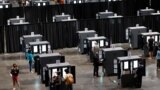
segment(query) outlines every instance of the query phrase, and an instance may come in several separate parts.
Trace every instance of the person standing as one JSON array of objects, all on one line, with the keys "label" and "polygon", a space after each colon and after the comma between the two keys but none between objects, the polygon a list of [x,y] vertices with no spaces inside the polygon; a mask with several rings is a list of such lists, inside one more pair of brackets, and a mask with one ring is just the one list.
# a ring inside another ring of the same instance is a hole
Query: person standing
[{"label": "person standing", "polygon": [[67,69],[65,69],[66,75],[64,78],[64,81],[66,86],[66,90],[72,90],[72,84],[74,83],[74,79],[72,74],[68,72],[70,71]]},{"label": "person standing", "polygon": [[57,76],[55,82],[56,80],[56,85],[55,83],[56,87],[56,90],[61,90],[61,86],[62,82],[61,72],[57,72]]},{"label": "person standing", "polygon": [[158,48],[156,56],[157,62],[157,70],[159,70],[160,68],[160,48]]},{"label": "person standing", "polygon": [[32,66],[34,62],[33,55],[31,50],[28,50],[27,57],[28,63],[29,61],[29,71],[33,73],[32,68]]},{"label": "person standing", "polygon": [[61,90],[62,81],[61,72],[57,71],[59,72],[55,73],[57,74],[52,77],[51,90],[53,89],[54,90]]},{"label": "person standing", "polygon": [[136,72],[135,77],[135,87],[137,88],[141,88],[142,82],[143,70],[143,65],[139,64],[139,65]]},{"label": "person standing", "polygon": [[17,65],[18,64],[14,64],[13,63],[12,68],[10,72],[11,78],[12,76],[13,86],[13,90],[17,89],[16,88],[16,83],[20,89],[19,76],[18,78],[19,74],[19,69]]},{"label": "person standing", "polygon": [[99,72],[99,56],[98,58],[99,54],[99,46],[97,42],[96,42],[94,47],[92,48],[93,56],[93,64],[94,68],[93,72],[93,76],[95,76],[99,77],[98,70]]},{"label": "person standing", "polygon": [[95,56],[94,54],[93,60],[93,64],[94,68],[93,72],[93,76],[99,77],[99,73],[98,75],[99,69],[99,63],[98,54],[96,54]]},{"label": "person standing", "polygon": [[152,59],[153,59],[153,49],[154,39],[152,37],[151,35],[148,41],[149,54],[149,58]]}]

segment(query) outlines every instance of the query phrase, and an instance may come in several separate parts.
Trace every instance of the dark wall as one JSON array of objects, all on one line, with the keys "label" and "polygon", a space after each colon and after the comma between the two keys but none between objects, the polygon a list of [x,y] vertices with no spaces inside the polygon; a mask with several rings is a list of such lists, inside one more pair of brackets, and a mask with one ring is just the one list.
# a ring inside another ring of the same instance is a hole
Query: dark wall
[{"label": "dark wall", "polygon": [[116,13],[119,15],[128,16],[135,16],[137,11],[138,10],[142,8],[149,7],[148,0],[122,0],[124,1],[119,1],[113,2],[115,1],[107,2],[84,3],[80,4],[74,4],[56,5],[52,5],[39,7],[35,6],[19,7],[9,8],[5,9],[7,8],[0,9],[0,25],[6,25],[9,18],[13,18],[17,16],[24,17],[25,15],[26,21],[28,21],[31,23],[35,23],[44,22],[42,23],[48,22],[52,22],[52,17],[55,15],[60,14],[63,12],[72,16],[72,18],[81,19],[91,19],[96,18],[96,13],[104,11],[107,9]]},{"label": "dark wall", "polygon": [[4,53],[4,27],[1,27],[0,25],[0,53]]},{"label": "dark wall", "polygon": [[17,52],[21,51],[20,48],[21,50],[20,41],[20,37],[23,35],[27,35],[32,33],[30,32],[34,32],[36,33],[34,34],[39,33],[38,30],[38,24],[32,24],[34,25],[30,24],[28,25],[19,25],[13,26],[15,25],[7,26],[5,27],[6,35],[6,42],[7,50],[8,54],[10,52]]}]

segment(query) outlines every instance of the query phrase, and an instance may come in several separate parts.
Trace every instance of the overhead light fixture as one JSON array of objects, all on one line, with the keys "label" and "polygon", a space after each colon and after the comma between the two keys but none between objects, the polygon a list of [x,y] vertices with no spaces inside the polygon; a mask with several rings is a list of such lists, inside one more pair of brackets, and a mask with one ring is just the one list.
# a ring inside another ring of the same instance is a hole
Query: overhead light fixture
[{"label": "overhead light fixture", "polygon": [[1,6],[0,4],[0,8],[3,8],[2,4]]},{"label": "overhead light fixture", "polygon": [[38,3],[38,6],[40,6],[40,3]]},{"label": "overhead light fixture", "polygon": [[5,5],[5,8],[8,8],[8,5]]},{"label": "overhead light fixture", "polygon": [[46,3],[43,3],[43,6],[46,6]]}]

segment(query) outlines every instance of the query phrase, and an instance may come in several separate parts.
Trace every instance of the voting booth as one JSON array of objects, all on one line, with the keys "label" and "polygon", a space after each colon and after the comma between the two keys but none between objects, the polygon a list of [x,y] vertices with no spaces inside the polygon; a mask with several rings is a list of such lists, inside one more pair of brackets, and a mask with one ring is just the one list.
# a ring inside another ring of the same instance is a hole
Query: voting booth
[{"label": "voting booth", "polygon": [[151,13],[151,15],[160,15],[160,11],[158,11],[154,13]]},{"label": "voting booth", "polygon": [[[45,84],[47,86],[49,86],[49,90],[54,90],[52,84],[54,75],[55,77],[56,75],[56,73],[59,72],[61,73],[61,77],[63,77],[64,78],[66,74],[65,70],[68,69],[71,74],[72,74],[74,79],[74,83],[76,83],[76,72],[75,69],[76,71],[75,66],[70,65],[68,62],[67,62],[64,63],[48,64],[45,66],[47,67],[46,70],[45,74],[46,72],[45,77],[46,75]],[[60,88],[62,88],[59,90],[67,90],[65,88],[65,84],[63,81]]]},{"label": "voting booth", "polygon": [[105,12],[98,12],[96,15],[96,19],[104,19],[109,17],[107,16],[114,16],[114,13],[110,11],[106,10]]},{"label": "voting booth", "polygon": [[151,36],[154,40],[154,42],[159,42],[160,40],[160,33],[158,32],[148,32],[144,33],[141,33],[138,37],[138,43],[139,47],[138,45],[139,48],[143,48],[143,47],[147,42],[148,44],[148,40],[150,39]]},{"label": "voting booth", "polygon": [[118,71],[117,69],[118,67],[117,66],[117,62],[116,58],[122,56],[127,56],[128,55],[128,51],[124,49],[121,47],[117,47],[113,48],[103,48],[101,49],[102,55],[102,60],[103,58],[102,65],[104,69],[104,74],[108,76],[114,76],[118,74],[117,70]]},{"label": "voting booth", "polygon": [[[29,46],[34,56],[35,63],[37,62],[38,56],[39,54],[48,53],[49,53],[49,50],[51,50],[50,43],[47,41],[38,41],[34,42],[29,42]],[[37,67],[36,64],[33,66],[36,67]],[[35,68],[35,70],[36,70],[36,69]]]},{"label": "voting booth", "polygon": [[[129,27],[127,28],[128,32],[127,30],[128,34],[128,38],[125,39],[129,39],[129,41],[131,45],[132,48],[138,48],[138,36],[140,33],[144,33],[147,32],[147,28],[144,26],[139,26],[137,23],[137,26],[133,27]],[[126,36],[127,36],[127,35],[126,34]]]},{"label": "voting booth", "polygon": [[29,46],[33,52],[33,54],[37,54],[48,53],[48,50],[50,50],[50,45],[49,47],[50,43],[47,41],[37,41],[35,42],[29,42]]},{"label": "voting booth", "polygon": [[110,46],[110,42],[106,37],[102,36],[96,36],[92,37],[89,37],[85,40],[87,40],[87,52],[89,55],[92,63],[93,57],[93,55],[92,48],[96,46],[96,42],[98,44],[99,48],[111,47]]},{"label": "voting booth", "polygon": [[67,14],[62,13],[62,15],[57,15],[53,16],[53,22],[57,22],[61,21],[65,19],[71,18],[71,16]]},{"label": "voting booth", "polygon": [[85,40],[89,37],[95,37],[93,36],[97,33],[96,32],[95,30],[88,30],[86,27],[86,30],[82,31],[77,31],[79,38],[78,51],[81,53],[86,53],[87,51],[87,40]]},{"label": "voting booth", "polygon": [[137,16],[141,16],[152,15],[150,14],[155,12],[155,10],[147,7],[146,7],[145,9],[141,9],[137,12]]},{"label": "voting booth", "polygon": [[24,35],[20,38],[22,38],[22,48],[24,52],[27,52],[29,47],[29,42],[31,42],[42,41],[42,35],[38,34],[33,34],[35,33],[31,32],[31,35]]},{"label": "voting booth", "polygon": [[7,23],[9,24],[7,25],[14,25],[14,23],[17,24],[17,23],[21,23],[25,22],[25,18],[23,17],[16,16],[16,18],[12,18],[8,19]]},{"label": "voting booth", "polygon": [[50,53],[46,54],[39,54],[37,60],[35,60],[35,70],[39,76],[40,73],[41,78],[41,82],[43,82],[44,84],[45,78],[45,73],[46,65],[49,64],[57,63],[61,63],[65,62],[65,56],[64,56],[59,53]]},{"label": "voting booth", "polygon": [[122,88],[123,87],[138,87],[134,85],[137,83],[135,79],[136,79],[135,76],[135,74],[139,66],[140,67],[141,65],[142,69],[141,72],[143,77],[144,75],[145,77],[145,66],[146,68],[145,63],[145,59],[144,59],[139,56],[135,55],[136,56],[129,56],[117,57],[117,60],[118,64],[117,62],[118,68],[118,79],[120,79],[120,82],[119,82]]},{"label": "voting booth", "polygon": [[139,36],[138,40],[138,44],[139,46],[137,47],[144,49],[144,56],[148,56],[149,50],[147,46],[148,42],[148,40],[152,37],[154,40],[153,44],[154,42],[153,48],[154,54],[153,52],[154,56],[156,52],[155,49],[156,51],[155,47],[155,43],[159,43],[160,41],[160,33],[158,32],[148,32],[144,33],[141,33]]}]

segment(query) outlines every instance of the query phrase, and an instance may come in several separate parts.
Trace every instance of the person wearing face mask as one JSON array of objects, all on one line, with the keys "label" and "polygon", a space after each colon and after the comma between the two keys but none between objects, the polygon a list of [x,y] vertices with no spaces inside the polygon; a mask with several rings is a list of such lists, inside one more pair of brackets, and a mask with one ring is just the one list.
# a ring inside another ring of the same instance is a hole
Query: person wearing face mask
[{"label": "person wearing face mask", "polygon": [[19,74],[19,69],[17,65],[18,64],[14,64],[13,63],[12,68],[10,72],[11,78],[12,76],[13,86],[13,90],[17,89],[16,88],[16,86],[17,84],[20,89],[19,76],[18,78]]}]

